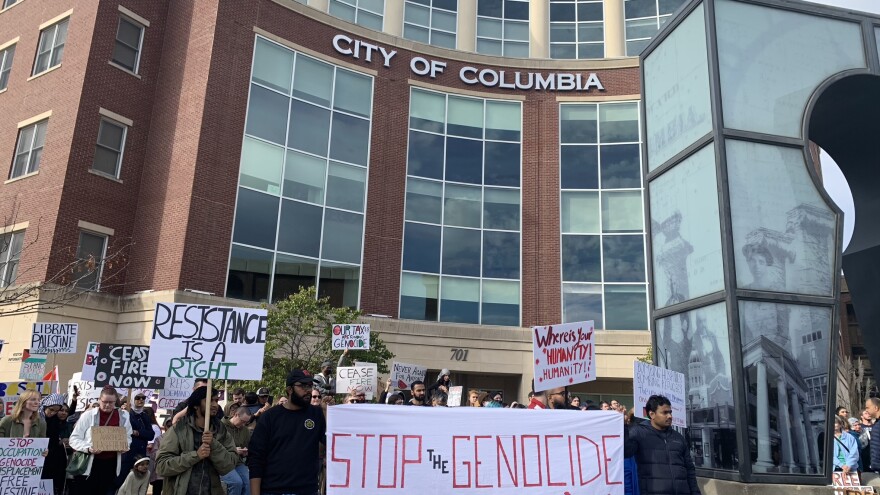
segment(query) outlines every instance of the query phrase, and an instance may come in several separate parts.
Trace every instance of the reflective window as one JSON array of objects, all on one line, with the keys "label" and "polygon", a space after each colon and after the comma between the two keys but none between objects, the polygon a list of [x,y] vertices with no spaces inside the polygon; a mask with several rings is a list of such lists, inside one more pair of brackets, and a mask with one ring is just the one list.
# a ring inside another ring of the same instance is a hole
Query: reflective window
[{"label": "reflective window", "polygon": [[72,271],[75,278],[75,285],[79,288],[96,291],[100,289],[101,278],[103,267],[103,261],[106,253],[107,237],[108,236],[96,233],[81,231],[80,233],[77,254],[77,262]]},{"label": "reflective window", "polygon": [[144,31],[144,27],[140,24],[126,17],[120,16],[115,43],[112,57],[112,61],[120,66],[133,72],[138,73],[139,64]]},{"label": "reflective window", "polygon": [[125,125],[116,122],[108,119],[102,119],[100,122],[95,156],[93,162],[92,169],[117,178],[119,177],[127,128]]},{"label": "reflective window", "polygon": [[17,276],[18,269],[21,252],[23,248],[23,243],[25,230],[15,232],[6,234],[0,236],[0,287],[6,287],[14,284]]},{"label": "reflective window", "polygon": [[[329,296],[333,305],[358,307],[369,151],[372,81],[370,77],[323,62],[257,37],[240,171],[227,292],[227,296],[259,301],[270,301],[284,298],[306,286],[316,285],[320,297]],[[375,2],[360,2],[369,6]]]},{"label": "reflective window", "polygon": [[14,59],[16,45],[12,45],[0,51],[0,92],[6,89],[8,85],[9,75],[11,71]]},{"label": "reflective window", "polygon": [[562,290],[563,322],[594,320],[596,328],[614,330],[647,330],[647,298],[639,126],[639,102],[611,102],[596,104],[562,104],[560,110],[560,181]]},{"label": "reflective window", "polygon": [[626,54],[630,56],[638,56],[650,42],[653,37],[678,8],[685,3],[685,0],[625,0],[624,8],[625,12]]},{"label": "reflective window", "polygon": [[458,0],[406,0],[404,6],[404,17],[403,36],[408,39],[445,48],[456,49],[457,8]]},{"label": "reflective window", "polygon": [[32,75],[37,75],[61,64],[68,31],[69,18],[44,29],[40,32],[39,42]]},{"label": "reflective window", "polygon": [[525,0],[477,0],[477,28],[476,51],[483,54],[510,57],[528,58],[529,54],[529,2]]},{"label": "reflective window", "polygon": [[550,57],[554,59],[596,59],[604,57],[604,45],[603,4],[602,0],[550,0]]},{"label": "reflective window", "polygon": [[353,23],[378,31],[383,31],[383,18],[385,5],[385,0],[330,0],[329,7],[329,13],[334,16],[347,21]]},{"label": "reflective window", "polygon": [[503,325],[519,325],[519,308],[520,253],[521,111],[519,103],[448,95],[414,88],[411,92],[408,166],[400,308],[400,317],[425,320]]},{"label": "reflective window", "polygon": [[38,171],[45,141],[48,123],[47,119],[19,129],[18,139],[12,166],[9,177],[13,178],[28,174],[34,173]]}]

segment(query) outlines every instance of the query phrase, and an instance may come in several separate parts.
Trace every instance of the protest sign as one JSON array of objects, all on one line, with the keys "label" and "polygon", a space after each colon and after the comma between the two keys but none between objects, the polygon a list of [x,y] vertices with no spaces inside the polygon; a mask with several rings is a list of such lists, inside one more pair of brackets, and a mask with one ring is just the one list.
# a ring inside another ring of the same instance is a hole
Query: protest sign
[{"label": "protest sign", "polygon": [[332,349],[337,350],[353,349],[358,350],[368,350],[370,347],[370,324],[334,324],[332,328]]},{"label": "protest sign", "polygon": [[645,404],[651,395],[664,395],[670,400],[672,406],[673,426],[686,427],[685,384],[684,374],[638,361],[634,361],[634,379],[633,384],[635,409],[637,417],[648,418],[645,408]]},{"label": "protest sign", "polygon": [[95,370],[99,353],[100,345],[99,343],[90,341],[87,346],[80,380],[90,381],[94,381]]},{"label": "protest sign", "polygon": [[836,495],[854,495],[864,493],[874,493],[873,487],[868,486],[862,487],[860,481],[858,472],[853,472],[845,473],[836,471],[832,473],[832,487],[834,487],[833,494]]},{"label": "protest sign", "polygon": [[33,354],[65,354],[76,353],[77,343],[78,323],[33,323],[32,341],[30,349]]},{"label": "protest sign", "polygon": [[447,407],[460,407],[461,403],[463,391],[463,386],[454,386],[449,388],[447,403]]},{"label": "protest sign", "polygon": [[77,372],[73,374],[72,378],[68,383],[67,392],[69,397],[73,397],[74,392],[73,387],[76,386],[79,392],[76,404],[76,411],[78,412],[86,410],[92,404],[98,401],[100,394],[101,388],[96,388],[93,381],[87,381],[82,379],[82,373]]},{"label": "protest sign", "polygon": [[119,452],[124,452],[129,450],[129,437],[125,428],[121,426],[91,426],[92,448],[96,450]]},{"label": "protest sign", "polygon": [[140,345],[116,344],[101,343],[94,381],[96,387],[102,387],[108,385],[118,388],[136,388],[159,389],[164,388],[164,377],[150,376],[147,372],[147,362],[151,347]]},{"label": "protest sign", "polygon": [[588,321],[546,326],[533,326],[534,389],[536,392],[596,380],[594,333],[594,321]]},{"label": "protest sign", "polygon": [[160,391],[158,401],[158,407],[161,409],[173,409],[182,401],[186,400],[192,392],[195,380],[187,378],[166,378],[165,383],[165,387]]},{"label": "protest sign", "polygon": [[3,461],[0,465],[0,495],[11,494],[21,494],[36,495],[40,487],[40,480],[45,460],[42,452],[48,448],[49,438],[1,438],[0,443],[0,457]]},{"label": "protest sign", "polygon": [[347,393],[359,386],[363,387],[366,394],[366,399],[371,401],[376,391],[377,383],[377,365],[374,363],[361,363],[357,366],[347,367],[341,367],[337,369],[337,375],[336,386],[337,393]]},{"label": "protest sign", "polygon": [[257,380],[262,378],[263,359],[268,322],[266,309],[221,307],[217,306],[164,303],[158,303],[155,310],[148,370],[151,375],[175,378],[203,378],[241,380]]},{"label": "protest sign", "polygon": [[424,381],[427,373],[427,368],[418,365],[403,363],[393,362],[391,372],[392,385],[399,390],[409,390],[410,384],[415,381]]},{"label": "protest sign", "polygon": [[0,382],[0,409],[3,415],[11,415],[15,403],[20,395],[26,390],[36,390],[42,395],[46,395],[53,392],[55,382],[33,381],[28,382]]},{"label": "protest sign", "polygon": [[[588,412],[565,410],[544,413],[522,410],[471,408],[400,408],[366,404],[336,406],[327,409],[327,495],[342,495],[367,493],[406,494],[417,492],[421,495],[488,493],[506,495],[561,495],[567,492],[580,495],[623,495],[623,424],[619,413],[608,411]],[[425,425],[442,425],[444,428],[425,428]]]},{"label": "protest sign", "polygon": [[21,361],[19,379],[29,381],[40,381],[45,375],[45,367],[47,359],[47,356],[42,354],[31,354],[28,348],[23,350]]},{"label": "protest sign", "polygon": [[51,479],[40,479],[40,486],[38,490],[37,495],[54,495],[54,481]]}]

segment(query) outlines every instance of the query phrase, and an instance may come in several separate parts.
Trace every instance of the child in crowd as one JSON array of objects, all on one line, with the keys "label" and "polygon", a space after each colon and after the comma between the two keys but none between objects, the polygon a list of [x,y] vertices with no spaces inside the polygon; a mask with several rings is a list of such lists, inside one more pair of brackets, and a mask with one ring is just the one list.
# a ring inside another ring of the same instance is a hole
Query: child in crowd
[{"label": "child in crowd", "polygon": [[123,484],[118,490],[117,495],[146,495],[149,484],[149,478],[148,471],[150,462],[148,457],[139,457],[135,462],[134,466],[128,474]]}]

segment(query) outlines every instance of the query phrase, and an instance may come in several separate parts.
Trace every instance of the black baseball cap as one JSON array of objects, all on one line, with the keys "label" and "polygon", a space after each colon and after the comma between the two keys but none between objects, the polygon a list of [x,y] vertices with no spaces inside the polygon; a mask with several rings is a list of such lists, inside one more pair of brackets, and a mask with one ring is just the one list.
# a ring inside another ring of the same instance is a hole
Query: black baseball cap
[{"label": "black baseball cap", "polygon": [[292,386],[297,383],[306,384],[313,384],[313,375],[308,370],[298,369],[294,369],[287,374],[286,385],[288,386]]}]

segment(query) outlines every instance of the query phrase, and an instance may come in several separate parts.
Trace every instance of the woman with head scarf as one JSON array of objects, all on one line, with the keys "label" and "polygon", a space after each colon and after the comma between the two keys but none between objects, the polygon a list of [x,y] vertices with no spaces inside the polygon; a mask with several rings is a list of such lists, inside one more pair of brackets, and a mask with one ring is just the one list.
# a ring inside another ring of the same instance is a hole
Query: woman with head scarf
[{"label": "woman with head scarf", "polygon": [[22,438],[26,437],[39,438],[46,438],[46,422],[40,417],[40,394],[35,390],[27,390],[19,396],[14,407],[11,415],[3,417],[0,421],[0,437],[7,438]]},{"label": "woman with head scarf", "polygon": [[64,444],[62,442],[62,430],[67,423],[62,421],[58,414],[65,402],[64,397],[54,392],[41,400],[40,414],[46,423],[46,435],[49,439],[48,452],[43,468],[42,479],[52,479],[54,492],[58,494],[63,493],[66,474],[67,456]]},{"label": "woman with head scarf", "polygon": [[450,371],[447,369],[442,369],[439,374],[436,382],[427,389],[426,395],[429,399],[432,398],[435,393],[441,393],[447,395],[449,394],[449,390],[452,386],[450,375]]}]

